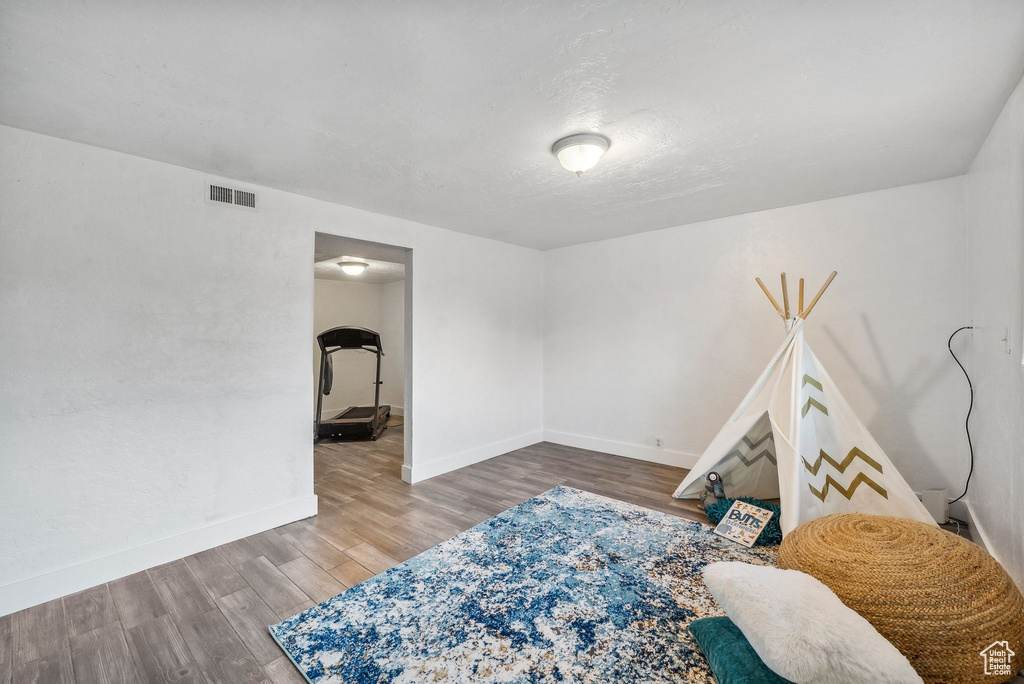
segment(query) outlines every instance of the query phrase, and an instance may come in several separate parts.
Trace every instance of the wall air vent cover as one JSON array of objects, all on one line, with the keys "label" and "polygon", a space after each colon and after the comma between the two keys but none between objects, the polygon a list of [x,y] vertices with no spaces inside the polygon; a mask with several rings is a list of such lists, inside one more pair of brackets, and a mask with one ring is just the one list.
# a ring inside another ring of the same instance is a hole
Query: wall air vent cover
[{"label": "wall air vent cover", "polygon": [[213,183],[207,182],[205,185],[204,198],[206,202],[210,203],[230,205],[251,210],[257,210],[256,204],[257,196],[255,192],[236,189]]},{"label": "wall air vent cover", "polygon": [[232,203],[232,189],[212,184],[209,187],[209,200],[215,202]]},{"label": "wall air vent cover", "polygon": [[250,208],[255,208],[255,201],[256,197],[255,193],[239,190],[234,190],[234,204]]}]

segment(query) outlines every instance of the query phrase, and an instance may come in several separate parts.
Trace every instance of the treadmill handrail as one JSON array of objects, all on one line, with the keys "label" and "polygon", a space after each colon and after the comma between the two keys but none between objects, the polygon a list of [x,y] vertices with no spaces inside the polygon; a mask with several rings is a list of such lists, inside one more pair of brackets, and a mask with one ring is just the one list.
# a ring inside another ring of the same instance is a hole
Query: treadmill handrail
[{"label": "treadmill handrail", "polygon": [[[379,332],[365,328],[350,326],[339,326],[320,333],[317,337],[318,344],[322,352],[329,353],[343,349],[362,349],[383,353]],[[337,347],[330,352],[326,352],[328,347]]]},{"label": "treadmill handrail", "polygon": [[383,351],[376,348],[367,346],[361,347],[340,347],[336,346],[332,348],[323,350],[329,355],[339,351],[344,351],[359,350],[374,353],[380,353],[382,356],[385,355]]}]

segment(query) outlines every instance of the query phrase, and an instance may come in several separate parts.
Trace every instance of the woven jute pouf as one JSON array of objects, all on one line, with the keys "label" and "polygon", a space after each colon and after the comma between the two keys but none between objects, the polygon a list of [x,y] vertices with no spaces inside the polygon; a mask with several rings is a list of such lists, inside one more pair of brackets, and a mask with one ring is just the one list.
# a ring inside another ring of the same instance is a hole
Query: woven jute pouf
[{"label": "woven jute pouf", "polygon": [[903,653],[926,682],[1005,682],[1011,676],[985,675],[986,657],[981,653],[991,645],[1014,652],[1010,665],[1014,673],[1024,668],[1024,597],[1004,570],[988,553],[965,539],[927,524],[898,518],[858,514],[839,514],[816,519],[795,529],[781,542],[778,567],[806,572],[830,587],[845,604],[862,616]]}]

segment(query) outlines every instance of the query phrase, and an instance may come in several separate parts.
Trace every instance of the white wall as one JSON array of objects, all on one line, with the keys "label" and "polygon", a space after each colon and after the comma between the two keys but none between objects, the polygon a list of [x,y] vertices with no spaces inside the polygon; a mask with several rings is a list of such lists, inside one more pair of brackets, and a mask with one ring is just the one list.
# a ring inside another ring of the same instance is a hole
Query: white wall
[{"label": "white wall", "polygon": [[404,415],[404,373],[405,369],[404,332],[405,283],[400,281],[379,285],[380,317],[380,326],[378,330],[382,337],[385,355],[382,361],[382,375],[381,402],[391,405],[393,415]]},{"label": "white wall", "polygon": [[1022,364],[1022,315],[1024,311],[1024,82],[1016,88],[966,176],[967,199],[968,315],[976,330],[964,332],[955,349],[966,352],[965,363],[976,390],[976,403],[971,425],[976,453],[976,465],[968,497],[974,524],[998,559],[1010,570],[1019,586],[1024,587],[1024,368]]},{"label": "white wall", "polygon": [[[404,281],[382,284],[316,279],[314,283],[314,320],[311,338],[312,349],[313,399],[315,405],[317,376],[319,371],[320,355],[315,335],[338,325],[364,327],[378,332],[381,336],[384,353],[381,365],[381,404],[392,404],[393,413],[401,415],[404,389]],[[332,356],[335,383],[330,394],[324,397],[323,416],[328,416],[351,406],[372,406],[374,394],[373,382],[376,374],[376,356],[369,352],[352,351],[337,353]]]},{"label": "white wall", "polygon": [[0,615],[313,513],[309,330],[312,326],[314,230],[412,248],[413,335],[408,424],[406,478],[422,478],[538,441],[542,417],[541,253],[270,189],[259,189],[259,213],[203,203],[203,173],[0,126],[0,365]]},{"label": "white wall", "polygon": [[[957,419],[965,408],[962,381],[944,346],[947,335],[964,321],[965,285],[962,253],[964,222],[962,178],[946,180],[704,222],[545,252],[545,436],[553,441],[682,465],[692,465],[749,389],[784,337],[783,324],[753,280],[759,275],[779,294],[779,272],[788,272],[795,309],[796,278],[805,275],[808,301],[833,268],[840,273],[808,320],[807,338],[850,402],[913,486],[952,486],[961,481],[965,440]],[[664,449],[654,448],[655,435],[665,437]]]}]

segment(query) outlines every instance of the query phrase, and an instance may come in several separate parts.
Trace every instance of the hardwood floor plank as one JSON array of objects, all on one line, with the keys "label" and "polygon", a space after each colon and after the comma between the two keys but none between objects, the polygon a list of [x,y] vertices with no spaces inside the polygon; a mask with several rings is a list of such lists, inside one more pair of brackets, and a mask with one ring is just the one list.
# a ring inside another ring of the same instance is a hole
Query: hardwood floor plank
[{"label": "hardwood floor plank", "polygon": [[320,603],[344,591],[345,587],[339,583],[336,579],[311,560],[303,556],[278,567],[289,579],[315,603]]},{"label": "hardwood floor plank", "polygon": [[298,530],[310,530],[311,528],[312,521],[315,520],[315,516],[311,516],[311,517],[295,521],[275,528],[280,534],[287,532]]},{"label": "hardwood floor plank", "polygon": [[57,652],[68,647],[68,635],[62,599],[57,599],[14,613],[12,617],[13,623],[13,661],[16,665],[30,662]]},{"label": "hardwood floor plank", "polygon": [[123,629],[130,629],[141,622],[155,618],[168,612],[148,572],[143,571],[108,583],[109,590],[114,601],[120,620]]},{"label": "hardwood floor plank", "polygon": [[74,674],[70,651],[69,647],[65,647],[56,652],[20,665],[15,668],[12,678],[12,684],[76,684]]},{"label": "hardwood floor plank", "polygon": [[329,570],[330,574],[348,589],[361,582],[375,575],[372,572],[353,560],[352,560]]},{"label": "hardwood floor plank", "polygon": [[295,615],[315,606],[316,604],[311,601],[305,601],[305,602],[281,611],[279,611],[277,615],[278,621],[284,620],[292,617]]},{"label": "hardwood floor plank", "polygon": [[350,525],[355,526],[384,527],[390,527],[398,522],[395,517],[384,511],[364,502],[354,500],[338,508],[344,519],[350,521]]},{"label": "hardwood floor plank", "polygon": [[330,504],[336,506],[340,506],[353,500],[351,497],[338,494],[332,487],[320,487],[314,488],[314,492],[318,497],[320,502]]},{"label": "hardwood floor plank", "polygon": [[[405,505],[398,503],[380,495],[382,488],[374,485],[372,490],[365,490],[354,496],[354,500],[340,507],[344,511],[355,507],[386,514],[395,520],[406,512]],[[403,493],[409,488],[405,485],[399,492]]]},{"label": "hardwood floor plank", "polygon": [[364,542],[364,540],[353,532],[345,527],[343,522],[338,518],[327,514],[322,517],[324,518],[316,523],[313,529],[315,534],[343,552],[352,547]]},{"label": "hardwood floor plank", "polygon": [[264,665],[264,669],[268,678],[272,684],[307,684],[307,681],[287,656],[282,656]]},{"label": "hardwood floor plank", "polygon": [[397,560],[381,551],[368,543],[364,543],[348,549],[347,553],[351,558],[373,573],[378,574],[398,564]]},{"label": "hardwood floor plank", "polygon": [[220,548],[213,548],[188,557],[185,561],[202,586],[206,589],[211,598],[216,599],[239,590],[247,586],[244,580],[222,554]]},{"label": "hardwood floor plank", "polygon": [[117,612],[108,587],[104,584],[67,596],[63,598],[69,636],[72,638],[118,620]]},{"label": "hardwood floor plank", "polygon": [[388,528],[367,525],[356,528],[357,533],[366,540],[366,543],[395,561],[402,562],[411,558],[419,552],[417,548],[397,539],[388,532]]},{"label": "hardwood floor plank", "polygon": [[226,560],[232,565],[236,566],[261,555],[249,542],[247,539],[240,539],[217,547]]},{"label": "hardwood floor plank", "polygon": [[400,523],[390,528],[385,531],[388,536],[420,553],[436,545],[445,539],[443,537],[439,537],[416,527],[405,525]]},{"label": "hardwood floor plank", "polygon": [[421,498],[418,498],[408,506],[406,516],[413,512],[420,513],[428,519],[438,522],[443,522],[458,530],[458,534],[466,530],[474,524],[471,519],[461,514],[453,512],[447,508]]},{"label": "hardwood floor plank", "polygon": [[13,624],[12,615],[0,616],[0,684],[10,684],[13,667]]},{"label": "hardwood floor plank", "polygon": [[281,656],[281,649],[269,634],[268,627],[279,621],[277,616],[251,588],[246,588],[218,599],[216,603],[235,632],[259,664],[264,665]]},{"label": "hardwood floor plank", "polygon": [[179,630],[201,672],[208,682],[220,684],[258,684],[265,681],[263,670],[255,660],[232,629],[220,611],[216,609],[193,618],[178,626]]},{"label": "hardwood floor plank", "polygon": [[631,502],[644,507],[696,521],[706,523],[708,518],[705,513],[698,508],[695,501],[685,503],[673,501],[668,503],[663,499],[658,499],[651,497],[633,496]]},{"label": "hardwood floor plank", "polygon": [[175,622],[179,624],[192,617],[214,609],[215,605],[205,590],[199,583],[184,560],[180,560],[152,569],[149,573],[165,605],[171,614]]},{"label": "hardwood floor plank", "polygon": [[149,684],[204,684],[205,680],[200,673],[197,665],[169,613],[142,623],[128,630],[127,635],[127,643],[141,680]]},{"label": "hardwood floor plank", "polygon": [[268,530],[256,535],[246,538],[257,551],[275,565],[279,565],[299,557],[303,554],[274,530]]},{"label": "hardwood floor plank", "polygon": [[309,598],[276,567],[266,557],[261,556],[244,563],[238,567],[239,572],[260,598],[276,613],[309,600]]},{"label": "hardwood floor plank", "polygon": [[311,529],[294,529],[280,533],[283,538],[299,550],[306,557],[310,559],[325,570],[345,562],[349,559],[347,555],[336,547],[315,534]]},{"label": "hardwood floor plank", "polygon": [[76,684],[135,684],[139,679],[122,630],[120,622],[115,621],[71,638],[71,654]]}]

